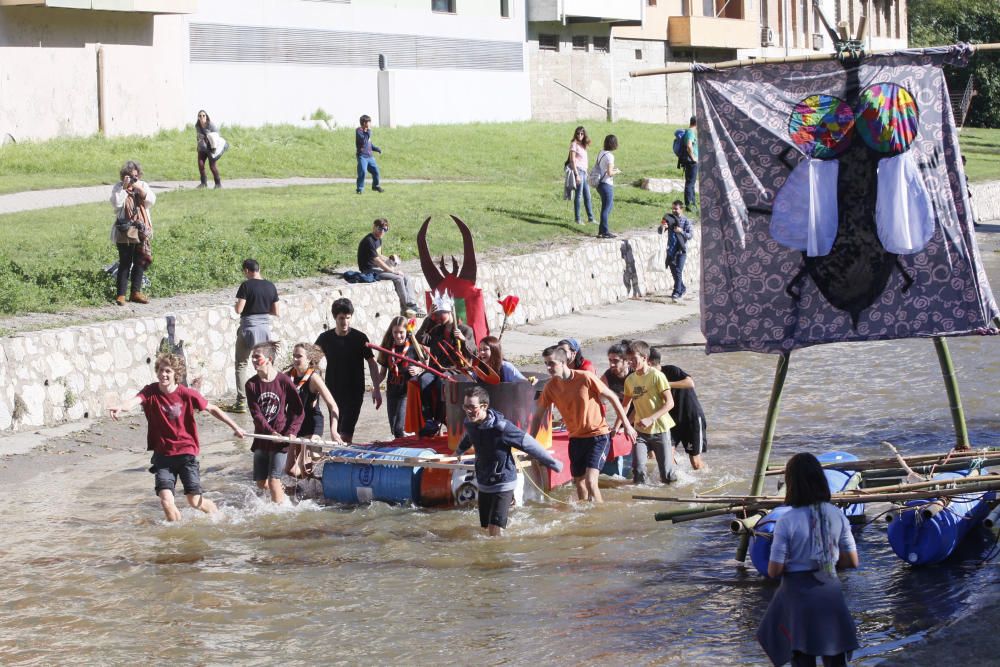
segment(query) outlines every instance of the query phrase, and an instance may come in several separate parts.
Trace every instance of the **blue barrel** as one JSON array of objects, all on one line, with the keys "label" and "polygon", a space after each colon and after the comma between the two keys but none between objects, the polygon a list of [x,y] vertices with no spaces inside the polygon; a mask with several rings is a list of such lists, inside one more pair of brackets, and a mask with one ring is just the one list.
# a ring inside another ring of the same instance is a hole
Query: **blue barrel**
[{"label": "blue barrel", "polygon": [[[991,491],[952,497],[950,504],[943,510],[928,518],[922,517],[919,508],[929,503],[932,499],[908,501],[904,510],[888,524],[887,533],[890,545],[898,557],[912,565],[921,565],[937,563],[947,558],[972,527],[978,524],[989,512],[989,501],[995,499],[996,493]],[[935,480],[945,480],[968,476],[968,471],[940,473],[933,476]]]},{"label": "blue barrel", "polygon": [[[858,488],[860,480],[861,473],[857,471],[846,471],[833,468],[825,468],[824,471],[831,494],[842,492],[850,488]],[[817,458],[821,464],[827,465],[842,462],[855,462],[859,459],[853,454],[837,451],[822,453]],[[850,517],[864,517],[865,509],[864,504],[852,504],[843,509],[846,516]]]},{"label": "blue barrel", "polygon": [[[422,468],[411,466],[391,466],[379,464],[343,463],[329,461],[324,464],[322,477],[323,493],[326,499],[348,504],[355,504],[376,501],[403,504],[415,503],[419,496]],[[379,459],[402,460],[409,457],[429,458],[437,455],[433,450],[412,448],[378,447],[364,453],[347,450],[332,450],[328,455],[359,459]]]},{"label": "blue barrel", "polygon": [[755,526],[750,540],[749,551],[752,563],[759,573],[766,577],[770,558],[772,539],[775,524],[780,517],[792,509],[790,506],[779,506],[760,519]]}]

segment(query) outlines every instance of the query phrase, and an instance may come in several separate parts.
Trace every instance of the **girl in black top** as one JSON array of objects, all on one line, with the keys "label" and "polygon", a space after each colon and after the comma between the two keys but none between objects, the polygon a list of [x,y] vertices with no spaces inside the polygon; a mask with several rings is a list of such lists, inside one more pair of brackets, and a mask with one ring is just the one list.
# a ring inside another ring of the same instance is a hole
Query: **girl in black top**
[{"label": "girl in black top", "polygon": [[[338,430],[339,409],[318,371],[318,363],[323,357],[323,351],[315,345],[302,342],[294,346],[292,355],[293,365],[286,371],[295,386],[303,405],[304,417],[302,424],[297,434],[298,437],[321,440],[324,431],[323,424],[323,416],[319,404],[320,398],[326,403],[329,417],[332,440],[339,443],[343,442]],[[298,478],[309,476],[312,472],[313,460],[306,447],[292,443],[289,447],[289,453],[286,471],[290,476]]]}]

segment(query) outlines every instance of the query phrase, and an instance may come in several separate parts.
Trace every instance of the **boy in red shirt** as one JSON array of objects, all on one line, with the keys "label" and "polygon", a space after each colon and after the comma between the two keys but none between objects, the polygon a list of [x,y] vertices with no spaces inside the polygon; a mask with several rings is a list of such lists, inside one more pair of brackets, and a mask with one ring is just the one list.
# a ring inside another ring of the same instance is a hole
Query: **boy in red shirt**
[{"label": "boy in red shirt", "polygon": [[200,449],[195,413],[205,410],[231,428],[236,436],[242,439],[245,433],[216,406],[209,403],[197,390],[177,384],[185,378],[186,368],[183,358],[172,354],[162,354],[157,357],[155,366],[158,382],[147,385],[135,395],[125,400],[119,406],[108,408],[111,418],[117,421],[122,413],[141,405],[148,422],[147,449],[153,451],[150,470],[155,476],[155,490],[168,521],[176,521],[182,518],[174,500],[174,489],[179,475],[189,505],[209,515],[217,510],[213,502],[203,497],[200,482],[198,456]]}]

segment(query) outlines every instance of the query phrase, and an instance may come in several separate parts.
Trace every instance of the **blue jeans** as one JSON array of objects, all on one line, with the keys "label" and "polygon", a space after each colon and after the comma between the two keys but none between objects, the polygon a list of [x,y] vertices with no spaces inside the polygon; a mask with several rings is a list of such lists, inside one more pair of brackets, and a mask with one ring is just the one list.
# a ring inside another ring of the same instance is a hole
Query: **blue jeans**
[{"label": "blue jeans", "polygon": [[597,188],[601,201],[600,221],[598,234],[609,234],[608,219],[613,206],[613,186],[605,182],[600,182]]},{"label": "blue jeans", "polygon": [[687,291],[683,281],[683,272],[686,261],[686,253],[678,253],[667,259],[667,265],[673,278],[674,285],[673,291],[671,296],[675,298],[681,297]]},{"label": "blue jeans", "polygon": [[362,192],[364,188],[366,173],[372,173],[372,188],[380,186],[380,175],[378,167],[373,156],[357,156],[357,180],[356,187],[358,192]]},{"label": "blue jeans", "polygon": [[408,382],[401,384],[391,384],[386,387],[387,410],[390,429],[394,437],[399,438],[405,435],[404,429],[405,421]]},{"label": "blue jeans", "polygon": [[684,167],[685,182],[684,189],[684,200],[686,210],[690,211],[692,207],[696,205],[695,185],[698,173],[698,165],[696,162],[685,164]]},{"label": "blue jeans", "polygon": [[577,169],[577,186],[575,190],[574,205],[575,221],[580,223],[580,206],[582,197],[589,222],[593,222],[594,218],[592,208],[592,201],[590,189],[586,173],[584,169]]}]

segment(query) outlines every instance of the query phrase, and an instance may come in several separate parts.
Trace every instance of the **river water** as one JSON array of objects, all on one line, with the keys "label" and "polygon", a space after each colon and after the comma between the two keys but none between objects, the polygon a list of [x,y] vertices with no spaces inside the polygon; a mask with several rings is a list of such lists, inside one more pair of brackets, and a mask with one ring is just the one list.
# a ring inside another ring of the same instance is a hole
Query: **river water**
[{"label": "river water", "polygon": [[[0,461],[0,592],[0,665],[131,665],[138,662],[207,665],[335,664],[434,665],[446,664],[767,665],[753,634],[776,587],[733,561],[737,544],[724,517],[673,525],[652,520],[664,503],[632,500],[633,487],[605,490],[605,505],[594,507],[572,504],[568,488],[555,491],[556,501],[516,509],[504,539],[483,538],[475,510],[430,510],[381,504],[346,508],[308,500],[281,509],[260,501],[249,483],[249,446],[226,437],[227,430],[209,418],[201,420],[203,486],[223,510],[211,518],[185,508],[183,523],[166,525],[151,486],[143,419],[134,417],[124,424],[101,423],[28,455]],[[798,451],[847,450],[861,457],[886,457],[885,439],[909,454],[946,451],[955,438],[934,347],[929,339],[818,346],[792,354],[772,460],[779,461]],[[854,664],[873,665],[992,594],[1000,580],[998,561],[982,562],[991,545],[985,539],[973,540],[944,565],[913,569],[892,555],[881,519],[855,530],[862,566],[841,577],[863,646]],[[706,356],[696,347],[667,350],[663,358],[692,374],[709,419],[708,469],[693,473],[682,460],[682,480],[668,492],[746,491],[762,429],[777,357],[741,353]],[[1000,338],[967,337],[949,340],[974,446],[1000,446]],[[385,435],[385,415],[365,407],[357,441]],[[996,252],[985,253],[995,286],[1000,283]],[[660,343],[678,332],[649,332],[638,337]],[[643,494],[668,494],[662,486],[640,487]]]},{"label": "river water", "polygon": [[[506,538],[492,541],[481,536],[475,510],[436,511],[380,504],[350,509],[308,501],[277,509],[259,501],[247,483],[250,460],[245,445],[226,439],[223,432],[204,422],[203,480],[223,512],[210,519],[187,510],[179,526],[162,522],[143,450],[144,426],[137,417],[127,426],[101,424],[63,444],[68,452],[49,470],[26,481],[8,480],[0,509],[5,538],[0,549],[0,663],[37,665],[154,663],[227,664],[565,664],[572,662],[642,665],[767,664],[752,635],[775,588],[733,563],[736,539],[728,533],[726,517],[670,526],[653,520],[662,503],[632,501],[633,487],[606,491],[606,505],[590,507],[553,502],[517,509]],[[954,437],[932,342],[912,341],[816,347],[793,354],[775,447],[775,461],[799,450],[845,449],[861,456],[885,456],[884,439],[911,453],[947,450]],[[980,564],[983,543],[942,566],[914,569],[897,560],[887,545],[883,522],[857,530],[862,567],[842,578],[865,647],[857,664],[870,664],[952,616],[1000,580],[996,563]],[[726,492],[744,490],[754,462],[776,358],[750,354],[706,355],[684,347],[666,356],[694,376],[709,419],[709,470],[696,474],[686,469],[678,491],[706,490],[729,482]],[[1000,446],[997,388],[1000,366],[996,337],[951,340],[974,444]],[[381,433],[382,413],[365,423]],[[558,490],[555,497],[568,502],[569,490]]]}]

